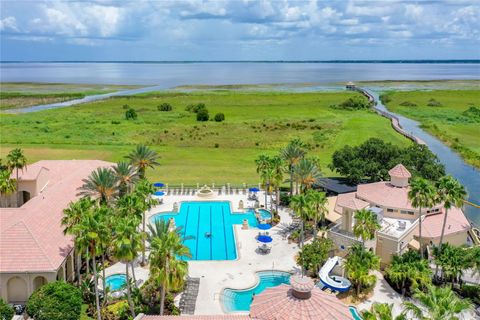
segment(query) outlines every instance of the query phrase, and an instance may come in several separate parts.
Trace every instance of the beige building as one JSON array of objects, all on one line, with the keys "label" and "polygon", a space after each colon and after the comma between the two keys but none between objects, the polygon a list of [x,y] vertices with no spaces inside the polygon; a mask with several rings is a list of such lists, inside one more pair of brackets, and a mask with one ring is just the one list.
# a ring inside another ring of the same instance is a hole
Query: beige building
[{"label": "beige building", "polygon": [[[399,164],[389,172],[390,181],[365,184],[359,185],[356,192],[342,194],[337,197],[334,211],[342,216],[329,231],[329,237],[336,243],[336,253],[341,256],[345,255],[349,246],[360,241],[353,235],[354,217],[356,211],[362,209],[369,209],[375,213],[381,227],[373,241],[369,241],[365,245],[375,251],[381,258],[381,263],[383,267],[390,262],[393,255],[401,253],[409,248],[419,248],[418,235],[419,213],[418,209],[413,207],[408,197],[410,173],[403,165]],[[445,234],[444,238],[446,242],[456,245],[467,244],[469,231],[471,226],[460,208],[451,208],[448,213]],[[445,210],[441,204],[431,208],[423,209],[422,236],[422,242],[428,245],[438,243],[442,228]]]},{"label": "beige building", "polygon": [[[61,223],[63,212],[70,202],[77,199],[78,188],[83,184],[82,179],[86,178],[94,170],[99,167],[111,166],[111,163],[95,160],[57,160],[53,161],[40,161],[27,167],[19,176],[20,207],[0,208],[0,296],[9,303],[24,303],[33,292],[46,283],[57,280],[70,281],[75,280],[75,267],[79,261],[76,261],[72,237],[63,234]],[[15,201],[10,204],[16,204],[15,196],[11,195]]]}]

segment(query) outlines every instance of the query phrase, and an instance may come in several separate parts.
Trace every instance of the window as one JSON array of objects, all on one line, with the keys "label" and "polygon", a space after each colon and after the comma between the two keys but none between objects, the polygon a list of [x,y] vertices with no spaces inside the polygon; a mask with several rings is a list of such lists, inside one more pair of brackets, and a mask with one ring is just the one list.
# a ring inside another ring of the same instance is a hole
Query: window
[{"label": "window", "polygon": [[389,208],[388,207],[387,212],[394,212],[394,210]]}]

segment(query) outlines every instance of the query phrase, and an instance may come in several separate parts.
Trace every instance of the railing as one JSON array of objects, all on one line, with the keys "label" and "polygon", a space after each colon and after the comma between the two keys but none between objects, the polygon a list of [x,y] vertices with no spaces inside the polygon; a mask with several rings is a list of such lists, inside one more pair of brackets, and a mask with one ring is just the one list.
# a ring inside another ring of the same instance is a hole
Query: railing
[{"label": "railing", "polygon": [[392,127],[399,133],[403,135],[407,138],[418,144],[425,144],[425,142],[412,134],[404,130],[400,124],[399,118],[394,115],[390,114],[390,113],[379,109],[375,107],[376,103],[376,101],[374,97],[366,90],[361,88],[356,87],[351,90],[354,90],[360,93],[365,96],[374,107],[373,108],[378,114],[391,120]]},{"label": "railing", "polygon": [[336,225],[328,230],[330,232],[339,236],[348,238],[349,239],[355,241],[359,241],[359,239],[354,236],[351,232],[341,229],[341,224],[336,224]]}]

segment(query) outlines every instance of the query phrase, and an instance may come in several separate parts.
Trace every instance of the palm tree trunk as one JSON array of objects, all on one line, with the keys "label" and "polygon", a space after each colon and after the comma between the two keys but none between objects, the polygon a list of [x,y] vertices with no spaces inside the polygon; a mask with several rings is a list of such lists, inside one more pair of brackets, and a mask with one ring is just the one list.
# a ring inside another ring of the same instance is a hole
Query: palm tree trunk
[{"label": "palm tree trunk", "polygon": [[[301,250],[303,249],[304,241],[304,224],[303,217],[301,223],[301,227],[300,244],[301,244],[300,249]],[[303,277],[305,272],[304,267],[303,258],[303,254],[302,257],[302,262],[301,260],[302,265],[301,267],[302,277]]]},{"label": "palm tree trunk", "polygon": [[277,185],[276,190],[276,213],[278,214],[279,207],[280,197],[279,187]]},{"label": "palm tree trunk", "polygon": [[420,253],[421,259],[423,259],[423,255],[422,240],[422,215],[421,206],[419,209],[419,241]]},{"label": "palm tree trunk", "polygon": [[[445,208],[445,213],[442,228],[442,230],[439,243],[439,251],[441,255],[443,241],[446,224],[448,212],[448,210],[449,209]],[[438,276],[438,270],[439,272],[438,264],[436,264],[435,273],[435,278],[439,277]]]},{"label": "palm tree trunk", "polygon": [[317,237],[317,222],[318,224],[316,217],[314,219],[314,229],[313,233],[314,231],[313,237],[314,241]]},{"label": "palm tree trunk", "polygon": [[104,292],[104,303],[107,299],[107,298],[105,294],[106,290],[106,283],[105,266],[105,255],[106,254],[102,253],[102,277],[103,277],[102,281],[102,285]]},{"label": "palm tree trunk", "polygon": [[96,269],[96,262],[95,255],[92,255],[93,263],[94,280],[95,290],[96,307],[97,311],[97,318],[98,320],[102,320],[101,315],[99,298],[98,285],[98,275]]},{"label": "palm tree trunk", "polygon": [[80,271],[81,267],[81,253],[77,253],[76,266],[75,270],[76,268],[77,285],[80,286],[81,282],[81,275]]},{"label": "palm tree trunk", "polygon": [[134,281],[135,287],[137,282],[136,279],[135,271],[133,261],[130,263],[132,271],[132,276]]},{"label": "palm tree trunk", "polygon": [[87,249],[86,260],[86,270],[87,274],[90,274],[89,254],[88,250]]},{"label": "palm tree trunk", "polygon": [[290,166],[290,171],[289,169],[290,173],[290,196],[293,196],[293,166]]},{"label": "palm tree trunk", "polygon": [[162,285],[160,291],[161,295],[160,310],[160,315],[163,316],[164,312],[165,295],[165,289],[164,285]]},{"label": "palm tree trunk", "polygon": [[267,205],[268,189],[268,183],[266,183],[265,194],[265,209],[268,209]]},{"label": "palm tree trunk", "polygon": [[273,211],[273,204],[274,206],[273,197],[273,189],[270,193],[270,201],[271,203],[270,210]]},{"label": "palm tree trunk", "polygon": [[[142,259],[141,265],[144,266],[145,264],[145,235],[143,238]],[[145,234],[146,224],[145,213],[144,211],[142,217],[143,231],[142,229],[144,236]]]},{"label": "palm tree trunk", "polygon": [[19,184],[18,180],[19,176],[18,172],[18,168],[16,168],[16,202],[17,200],[16,206],[19,207],[20,199],[19,192],[18,188]]},{"label": "palm tree trunk", "polygon": [[127,294],[128,302],[133,318],[135,318],[136,317],[133,302],[131,296],[130,284],[129,275],[129,263],[130,262],[126,261],[126,276]]}]

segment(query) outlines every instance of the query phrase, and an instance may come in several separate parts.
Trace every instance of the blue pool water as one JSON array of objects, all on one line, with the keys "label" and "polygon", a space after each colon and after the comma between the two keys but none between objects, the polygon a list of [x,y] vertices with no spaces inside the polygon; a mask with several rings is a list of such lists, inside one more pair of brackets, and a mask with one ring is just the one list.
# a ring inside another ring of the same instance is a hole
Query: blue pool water
[{"label": "blue pool water", "polygon": [[[260,213],[260,218],[264,220],[269,220],[273,217],[272,216],[270,212],[270,211],[263,209],[258,209],[259,215]],[[249,208],[249,209],[246,210],[246,213],[249,213],[254,214],[254,209]]]},{"label": "blue pool water", "polygon": [[[183,242],[191,250],[192,258],[187,260],[235,260],[237,257],[237,253],[233,227],[234,224],[241,224],[245,218],[251,227],[256,227],[258,223],[254,213],[232,213],[230,202],[226,201],[211,201],[207,202],[182,202],[178,213],[157,214],[150,219],[153,223],[159,219],[167,220],[173,217],[177,226],[182,226],[183,237],[194,237]],[[212,236],[206,237],[207,233]]]},{"label": "blue pool water", "polygon": [[268,288],[278,286],[282,284],[289,284],[290,274],[286,272],[278,271],[263,271],[257,273],[259,280],[258,284],[254,287],[246,290],[228,289],[224,289],[223,292],[222,298],[224,310],[227,312],[241,312],[250,310],[250,306],[253,300],[253,295],[259,294]]},{"label": "blue pool water", "polygon": [[126,275],[124,274],[115,274],[113,275],[107,276],[105,280],[106,280],[106,286],[112,291],[116,291],[121,289],[126,283]]},{"label": "blue pool water", "polygon": [[350,306],[349,309],[350,313],[351,313],[354,320],[363,320],[355,307]]}]

